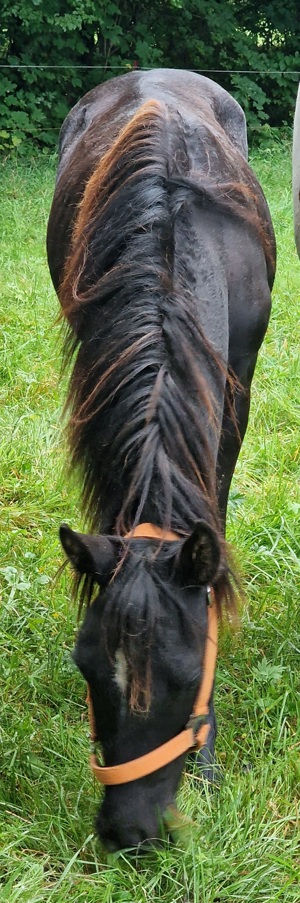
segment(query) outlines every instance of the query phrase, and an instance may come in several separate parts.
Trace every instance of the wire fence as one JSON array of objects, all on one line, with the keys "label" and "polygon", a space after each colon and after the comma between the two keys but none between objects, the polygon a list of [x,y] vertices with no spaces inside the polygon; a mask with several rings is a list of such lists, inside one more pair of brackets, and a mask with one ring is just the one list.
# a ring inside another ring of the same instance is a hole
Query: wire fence
[{"label": "wire fence", "polygon": [[[51,70],[80,71],[85,70],[107,71],[124,71],[128,72],[137,71],[154,71],[158,66],[140,66],[135,64],[125,63],[120,65],[112,64],[101,65],[96,64],[90,65],[86,64],[82,65],[72,64],[21,64],[23,63],[9,64],[0,62],[0,69],[5,70],[39,70],[43,71]],[[270,76],[274,75],[289,76],[297,76],[300,80],[300,70],[283,69],[231,69],[195,68],[191,70],[195,73],[207,75],[249,75]],[[16,124],[13,128],[4,126],[6,134],[26,133],[31,140],[36,136],[41,136],[42,133],[54,133],[59,134],[60,127],[48,126],[41,127],[33,126],[28,131],[28,127],[18,127]]]},{"label": "wire fence", "polygon": [[[79,65],[70,63],[68,64],[12,64],[0,63],[0,69],[22,69],[59,70],[95,70],[106,71],[111,70],[146,71],[151,71],[157,69],[157,66],[149,66],[145,67],[127,63],[120,65],[109,64],[103,65]],[[296,75],[300,77],[300,70],[283,69],[264,69],[260,70],[250,69],[215,69],[193,68],[191,71],[202,74],[210,73],[221,74],[236,74],[269,75]]]}]

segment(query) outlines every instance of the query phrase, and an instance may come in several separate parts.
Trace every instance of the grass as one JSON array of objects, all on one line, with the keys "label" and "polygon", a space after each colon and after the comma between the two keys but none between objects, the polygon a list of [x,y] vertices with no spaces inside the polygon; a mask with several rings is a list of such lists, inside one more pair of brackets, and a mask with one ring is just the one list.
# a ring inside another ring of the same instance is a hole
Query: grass
[{"label": "grass", "polygon": [[293,245],[290,182],[290,149],[275,143],[253,156],[253,164],[262,183],[272,211],[278,244],[278,270],[273,297],[273,314],[255,376],[250,423],[234,479],[229,506],[228,536],[236,548],[247,586],[247,599],[237,637],[224,630],[219,657],[216,700],[219,725],[218,754],[226,775],[220,792],[211,796],[193,775],[185,775],[179,797],[180,808],[195,822],[192,837],[186,848],[168,846],[136,862],[123,855],[115,857],[103,853],[92,831],[99,791],[94,786],[87,764],[88,747],[83,685],[70,656],[76,630],[76,614],[70,600],[68,576],[53,580],[62,559],[56,533],[62,519],[80,527],[76,487],[69,484],[64,473],[65,450],[59,421],[66,388],[59,382],[60,358],[59,330],[55,324],[57,304],[48,273],[45,255],[45,232],[55,175],[55,162],[41,157],[29,163],[7,162],[2,172],[2,217],[4,224],[0,269],[3,348],[0,363],[1,423],[1,643],[0,726],[1,745],[0,824],[0,901],[31,903],[127,903],[234,903],[300,903],[299,738],[299,401],[299,265]]}]

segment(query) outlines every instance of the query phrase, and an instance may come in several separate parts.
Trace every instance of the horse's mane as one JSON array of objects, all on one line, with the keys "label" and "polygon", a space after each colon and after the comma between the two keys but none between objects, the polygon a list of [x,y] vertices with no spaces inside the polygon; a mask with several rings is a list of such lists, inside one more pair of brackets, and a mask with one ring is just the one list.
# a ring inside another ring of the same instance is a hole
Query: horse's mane
[{"label": "horse's mane", "polygon": [[[221,536],[215,485],[215,465],[208,438],[221,414],[225,382],[234,389],[227,367],[206,338],[198,320],[192,288],[184,260],[178,260],[177,230],[188,234],[189,201],[241,220],[258,233],[268,259],[271,254],[268,230],[256,201],[258,189],[249,176],[238,183],[231,167],[229,143],[223,147],[225,180],[221,185],[207,176],[200,181],[190,170],[189,157],[179,115],[169,113],[163,102],[149,101],[139,109],[98,164],[86,186],[75,225],[71,249],[59,293],[63,311],[69,325],[65,349],[67,362],[75,355],[67,402],[70,413],[69,436],[72,463],[80,468],[83,484],[83,507],[93,530],[123,534],[140,520],[151,520],[179,533],[189,532],[196,521],[203,517]],[[218,401],[203,371],[203,363],[217,389]],[[248,165],[240,157],[240,168]]]}]

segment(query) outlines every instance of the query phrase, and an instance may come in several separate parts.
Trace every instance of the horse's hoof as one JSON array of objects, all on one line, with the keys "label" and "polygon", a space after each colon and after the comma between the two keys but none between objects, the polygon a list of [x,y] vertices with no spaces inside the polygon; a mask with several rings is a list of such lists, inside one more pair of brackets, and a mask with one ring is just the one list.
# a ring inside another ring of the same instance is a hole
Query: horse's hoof
[{"label": "horse's hoof", "polygon": [[219,789],[224,779],[224,773],[222,767],[214,760],[208,761],[204,761],[201,752],[196,755],[189,755],[187,761],[187,768],[189,772],[197,780],[201,779],[213,789]]}]

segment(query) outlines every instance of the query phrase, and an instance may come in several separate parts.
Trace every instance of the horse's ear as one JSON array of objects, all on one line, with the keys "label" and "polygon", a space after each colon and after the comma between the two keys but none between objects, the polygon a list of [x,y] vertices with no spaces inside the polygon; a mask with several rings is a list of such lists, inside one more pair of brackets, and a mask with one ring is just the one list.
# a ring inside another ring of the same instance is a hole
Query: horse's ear
[{"label": "horse's ear", "polygon": [[60,528],[59,534],[61,543],[72,565],[78,573],[92,575],[99,584],[109,581],[117,563],[118,552],[117,545],[105,536],[97,536],[81,534],[74,531],[64,524]]},{"label": "horse's ear", "polygon": [[211,582],[216,575],[220,561],[220,547],[218,538],[214,530],[204,521],[200,520],[196,524],[191,535],[184,542],[180,552],[179,563],[180,570],[187,581],[193,579],[200,585],[204,585]]}]

